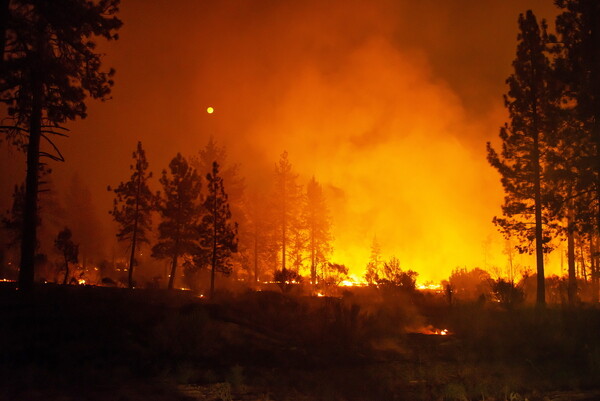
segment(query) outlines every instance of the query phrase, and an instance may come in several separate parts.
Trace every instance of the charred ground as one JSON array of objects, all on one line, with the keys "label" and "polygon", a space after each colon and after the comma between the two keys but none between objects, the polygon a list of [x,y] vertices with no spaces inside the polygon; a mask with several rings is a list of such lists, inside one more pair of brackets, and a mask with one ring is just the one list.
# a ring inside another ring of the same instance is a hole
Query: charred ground
[{"label": "charred ground", "polygon": [[[0,364],[1,386],[0,399],[41,400],[142,400],[389,400],[418,399],[495,400],[595,399],[600,375],[600,311],[585,305],[575,308],[550,307],[541,312],[525,307],[506,311],[491,303],[461,303],[448,306],[439,294],[385,294],[379,299],[365,289],[346,292],[342,298],[307,297],[271,292],[246,292],[238,295],[221,293],[211,303],[190,292],[45,285],[26,295],[9,287],[0,289],[2,312]],[[431,328],[448,328],[450,335],[427,335]]]}]

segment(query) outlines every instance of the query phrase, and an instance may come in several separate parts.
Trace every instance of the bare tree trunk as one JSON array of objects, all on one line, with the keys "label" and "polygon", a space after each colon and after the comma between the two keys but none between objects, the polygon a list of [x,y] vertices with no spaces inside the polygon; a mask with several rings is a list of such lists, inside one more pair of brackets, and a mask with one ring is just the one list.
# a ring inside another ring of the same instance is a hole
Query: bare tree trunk
[{"label": "bare tree trunk", "polygon": [[282,198],[283,202],[282,209],[282,272],[285,272],[286,268],[286,210],[286,201],[287,203],[286,194],[286,181],[285,183],[286,177],[284,172],[284,176],[282,180],[283,184],[282,193]]},{"label": "bare tree trunk", "polygon": [[257,287],[258,283],[258,232],[257,228],[255,228],[254,237],[254,279],[255,287]]},{"label": "bare tree trunk", "polygon": [[[213,207],[213,242],[212,261],[211,276],[210,295],[211,300],[214,296],[215,271],[217,262],[217,192],[215,188]],[[213,178],[216,171],[213,168]]]},{"label": "bare tree trunk", "polygon": [[597,262],[596,248],[593,234],[591,234],[589,239],[590,243],[590,264],[592,287],[592,302],[598,302],[599,298],[599,280],[598,273],[599,267]]},{"label": "bare tree trunk", "polygon": [[534,166],[534,183],[535,223],[536,256],[537,274],[537,294],[536,303],[538,307],[543,307],[545,304],[545,283],[544,264],[543,241],[542,213],[541,190],[540,154],[539,153],[539,134],[537,130],[537,124],[534,122],[533,152]]},{"label": "bare tree trunk", "polygon": [[577,299],[577,283],[575,271],[575,253],[574,234],[574,230],[572,218],[572,209],[569,209],[568,213],[567,228],[567,247],[568,269],[568,296],[569,304],[573,305]]},{"label": "bare tree trunk", "polygon": [[580,261],[580,268],[581,276],[586,284],[587,284],[587,277],[585,259],[584,239],[583,239],[582,235],[579,235]]},{"label": "bare tree trunk", "polygon": [[9,12],[10,0],[0,0],[0,71],[2,71],[4,66],[4,55],[6,48],[6,37],[8,25]]},{"label": "bare tree trunk", "polygon": [[172,290],[174,286],[174,281],[176,273],[177,264],[178,258],[178,253],[174,252],[172,259],[171,273],[169,278],[168,289]]},{"label": "bare tree trunk", "polygon": [[37,244],[38,198],[39,176],[39,155],[41,131],[43,86],[37,71],[32,75],[32,107],[29,125],[29,140],[27,148],[27,166],[25,196],[25,203],[23,221],[23,230],[21,246],[21,259],[18,282],[19,288],[24,291],[31,291],[34,281],[34,261]]},{"label": "bare tree trunk", "polygon": [[141,187],[141,174],[139,170],[138,172],[137,184],[136,193],[135,206],[134,225],[132,235],[132,239],[130,259],[128,277],[128,285],[130,289],[133,289],[133,272],[135,265],[135,253],[137,242],[138,227],[139,213],[139,203]]}]

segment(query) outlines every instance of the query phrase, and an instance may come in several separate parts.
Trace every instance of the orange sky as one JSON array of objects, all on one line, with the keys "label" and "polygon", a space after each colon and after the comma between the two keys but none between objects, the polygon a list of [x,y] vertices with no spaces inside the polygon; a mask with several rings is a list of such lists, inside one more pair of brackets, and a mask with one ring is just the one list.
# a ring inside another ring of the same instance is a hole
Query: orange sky
[{"label": "orange sky", "polygon": [[[385,257],[398,256],[403,267],[420,271],[420,281],[445,279],[456,266],[506,266],[502,241],[491,221],[503,199],[498,175],[486,162],[485,142],[496,138],[505,115],[501,98],[515,52],[518,13],[532,7],[538,16],[552,17],[555,12],[551,0],[427,1],[274,1],[126,0],[120,16],[124,22],[120,41],[100,47],[107,53],[106,62],[118,70],[112,101],[91,104],[87,120],[70,125],[73,135],[60,143],[68,162],[54,167],[57,186],[64,188],[76,170],[94,195],[93,207],[105,226],[105,236],[112,239],[107,211],[111,206],[111,195],[105,188],[127,178],[130,155],[138,139],[144,143],[152,170],[158,174],[178,151],[190,156],[206,143],[210,135],[227,147],[232,161],[239,162],[251,190],[259,190],[270,177],[280,153],[285,150],[304,181],[314,174],[329,193],[334,220],[334,261],[347,264],[357,275],[364,268],[373,236],[378,236]],[[7,161],[19,159],[2,145],[2,192],[6,195],[25,165],[8,168]],[[548,271],[560,272],[560,263],[553,262]],[[214,106],[215,114],[206,114],[206,106]],[[4,195],[0,204],[6,210],[8,202]],[[526,257],[521,264],[532,264]]]}]

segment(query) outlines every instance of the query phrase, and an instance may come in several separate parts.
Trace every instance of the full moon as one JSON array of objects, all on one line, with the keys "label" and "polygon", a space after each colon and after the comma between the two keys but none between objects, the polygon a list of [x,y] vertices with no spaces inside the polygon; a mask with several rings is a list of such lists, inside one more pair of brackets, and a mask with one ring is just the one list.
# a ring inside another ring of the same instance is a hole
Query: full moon
[{"label": "full moon", "polygon": [[212,114],[214,112],[214,108],[209,106],[206,110],[208,114]]}]

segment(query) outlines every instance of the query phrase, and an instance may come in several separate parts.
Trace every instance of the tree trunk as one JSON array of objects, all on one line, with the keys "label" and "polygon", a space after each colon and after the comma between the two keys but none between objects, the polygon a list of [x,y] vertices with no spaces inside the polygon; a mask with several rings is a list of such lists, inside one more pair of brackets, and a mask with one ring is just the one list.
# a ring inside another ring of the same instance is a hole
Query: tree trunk
[{"label": "tree trunk", "polygon": [[590,264],[592,288],[592,302],[598,303],[599,298],[599,281],[598,272],[599,268],[596,253],[596,245],[594,242],[594,236],[590,233],[589,243],[590,241]]},{"label": "tree trunk", "polygon": [[[217,218],[217,191],[215,187],[214,197],[213,208],[212,214],[213,212],[213,241],[212,260],[211,277],[210,294],[210,298],[213,300],[214,294],[215,271],[217,263],[217,223],[218,225]],[[215,179],[216,173],[213,168],[213,179]]]},{"label": "tree trunk", "polygon": [[283,202],[282,209],[282,272],[285,272],[286,268],[286,210],[286,187],[285,182],[286,178],[285,173],[283,179],[282,198]]},{"label": "tree trunk", "polygon": [[136,191],[135,210],[134,221],[134,225],[132,235],[132,239],[130,259],[128,277],[128,284],[130,289],[134,289],[133,280],[133,272],[135,265],[135,253],[137,242],[138,223],[139,217],[139,203],[141,187],[141,173],[138,169],[138,179]]},{"label": "tree trunk", "polygon": [[537,294],[536,303],[538,307],[543,307],[545,304],[545,282],[544,265],[543,242],[542,212],[541,191],[540,155],[539,150],[539,134],[537,130],[537,124],[534,124],[533,147],[534,175],[535,228],[536,250],[537,280]]},{"label": "tree trunk", "polygon": [[313,288],[314,289],[317,283],[316,261],[315,229],[314,224],[311,224],[311,280]]},{"label": "tree trunk", "polygon": [[0,0],[0,71],[2,71],[4,64],[4,55],[6,47],[6,39],[7,29],[9,14],[9,6],[10,0]]},{"label": "tree trunk", "polygon": [[175,252],[172,258],[172,261],[171,272],[168,285],[168,290],[172,290],[174,286],[174,281],[176,273],[177,264],[178,258],[178,254],[179,253]]},{"label": "tree trunk", "polygon": [[34,281],[34,264],[35,252],[37,245],[38,197],[39,175],[39,157],[41,131],[43,85],[37,73],[32,73],[32,107],[29,124],[29,140],[27,148],[27,164],[24,211],[23,222],[23,232],[21,242],[21,260],[18,281],[19,288],[24,291],[31,291]]},{"label": "tree trunk", "polygon": [[575,252],[573,219],[572,214],[572,209],[569,209],[568,213],[567,230],[567,247],[568,269],[568,296],[569,304],[573,305],[577,299],[577,283],[575,271]]},{"label": "tree trunk", "polygon": [[254,279],[255,287],[259,286],[258,285],[258,231],[256,228],[254,235]]},{"label": "tree trunk", "polygon": [[64,257],[65,261],[65,274],[63,282],[63,285],[65,285],[68,283],[69,269],[68,260],[66,255],[66,253]]},{"label": "tree trunk", "polygon": [[584,241],[585,241],[581,235],[578,236],[579,241],[580,255],[580,268],[581,276],[583,279],[585,284],[587,285],[587,277],[585,259]]}]

